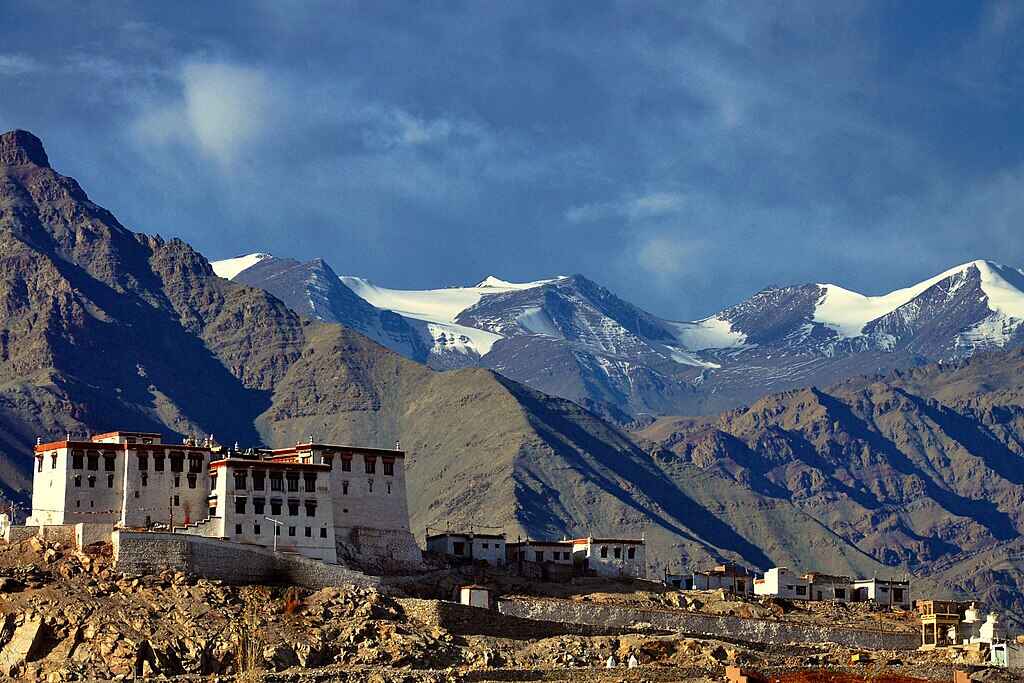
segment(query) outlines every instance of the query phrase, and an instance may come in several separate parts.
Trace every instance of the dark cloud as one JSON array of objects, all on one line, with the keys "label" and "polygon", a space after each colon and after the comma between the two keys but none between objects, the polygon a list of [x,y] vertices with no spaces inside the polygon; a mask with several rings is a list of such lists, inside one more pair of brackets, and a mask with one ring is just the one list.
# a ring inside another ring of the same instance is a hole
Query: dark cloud
[{"label": "dark cloud", "polygon": [[524,280],[581,271],[658,314],[680,318],[704,316],[770,283],[831,280],[872,294],[979,257],[1024,264],[1021,137],[1017,136],[1021,13],[1013,3],[930,8],[874,3],[309,3],[269,2],[175,5],[130,3],[20,4],[5,14],[0,62],[0,128],[27,127],[43,137],[55,167],[78,177],[91,194],[135,229],[184,237],[214,259],[257,250],[303,258],[324,256],[339,270],[393,286],[424,287],[476,281],[489,274]]}]

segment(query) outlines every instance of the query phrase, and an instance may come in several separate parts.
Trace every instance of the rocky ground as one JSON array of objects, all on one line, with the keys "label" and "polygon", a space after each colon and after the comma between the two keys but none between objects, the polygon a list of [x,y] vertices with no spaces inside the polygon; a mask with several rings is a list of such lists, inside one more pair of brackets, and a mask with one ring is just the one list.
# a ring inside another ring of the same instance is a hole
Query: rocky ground
[{"label": "rocky ground", "polygon": [[[875,653],[864,662],[852,663],[855,652],[826,645],[771,647],[689,638],[636,626],[628,632],[614,632],[517,620],[488,611],[446,604],[433,599],[387,595],[375,590],[338,587],[313,592],[285,587],[237,587],[175,573],[127,577],[110,568],[109,547],[95,546],[83,553],[35,539],[0,547],[0,612],[0,676],[32,681],[121,680],[147,676],[192,680],[363,681],[375,683],[445,681],[720,681],[729,663],[774,674],[825,669],[876,677],[883,672],[929,680],[952,680],[952,668],[945,655],[889,652]],[[629,593],[611,593],[594,599],[634,599]],[[623,666],[632,655],[641,665],[630,671]],[[620,666],[611,670],[604,668],[609,656]]]}]

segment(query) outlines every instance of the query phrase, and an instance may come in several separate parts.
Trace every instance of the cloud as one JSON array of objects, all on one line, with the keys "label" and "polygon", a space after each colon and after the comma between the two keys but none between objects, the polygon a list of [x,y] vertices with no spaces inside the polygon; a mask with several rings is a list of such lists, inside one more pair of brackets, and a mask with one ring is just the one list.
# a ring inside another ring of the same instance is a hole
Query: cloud
[{"label": "cloud", "polygon": [[663,279],[671,279],[691,269],[697,263],[702,247],[699,242],[671,235],[660,234],[648,237],[641,240],[634,254],[635,263],[648,272]]},{"label": "cloud", "polygon": [[19,54],[0,54],[0,76],[18,76],[38,71],[42,69],[42,64],[33,58]]},{"label": "cloud", "polygon": [[267,134],[274,121],[277,107],[273,85],[267,75],[259,69],[226,63],[193,61],[185,64],[175,78],[181,90],[179,97],[144,108],[133,124],[135,136],[144,143],[163,145],[170,143],[190,144],[203,155],[228,168]]},{"label": "cloud", "polygon": [[593,203],[570,207],[565,214],[565,218],[571,223],[581,223],[594,222],[614,218],[636,221],[678,213],[684,206],[684,195],[673,192],[656,192],[643,195],[629,197],[614,201]]}]

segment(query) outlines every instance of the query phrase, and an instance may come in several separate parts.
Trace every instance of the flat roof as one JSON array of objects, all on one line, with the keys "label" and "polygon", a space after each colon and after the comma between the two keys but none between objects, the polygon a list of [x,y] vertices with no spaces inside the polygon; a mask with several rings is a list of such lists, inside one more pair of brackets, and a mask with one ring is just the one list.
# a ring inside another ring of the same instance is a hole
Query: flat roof
[{"label": "flat roof", "polygon": [[623,539],[590,537],[585,537],[583,538],[571,539],[570,543],[577,544],[595,544],[599,543],[608,544],[623,544],[642,545],[646,542],[641,539]]},{"label": "flat roof", "polygon": [[210,463],[210,468],[221,467],[228,467],[232,468],[237,467],[248,469],[265,468],[285,470],[297,470],[330,471],[330,466],[323,464],[305,463],[294,461],[281,461],[240,458],[225,458]]},{"label": "flat roof", "polygon": [[387,449],[337,444],[314,443],[297,444],[291,447],[270,450],[273,455],[285,455],[302,451],[311,450],[323,450],[346,451],[361,453],[367,453],[376,455],[398,457],[405,457],[405,452],[401,450]]},{"label": "flat roof", "polygon": [[496,534],[469,532],[444,532],[425,536],[428,540],[447,537],[475,538],[498,539],[505,539],[505,533]]},{"label": "flat roof", "polygon": [[83,449],[112,452],[131,450],[170,450],[210,452],[211,448],[207,446],[194,446],[182,444],[163,443],[151,444],[134,444],[110,442],[84,441],[74,440],[63,440],[34,445],[34,450],[37,454],[46,451],[64,448]]},{"label": "flat roof", "polygon": [[506,545],[511,546],[549,546],[570,547],[574,545],[572,541],[564,540],[553,541],[529,539],[525,539],[520,541],[510,542]]}]

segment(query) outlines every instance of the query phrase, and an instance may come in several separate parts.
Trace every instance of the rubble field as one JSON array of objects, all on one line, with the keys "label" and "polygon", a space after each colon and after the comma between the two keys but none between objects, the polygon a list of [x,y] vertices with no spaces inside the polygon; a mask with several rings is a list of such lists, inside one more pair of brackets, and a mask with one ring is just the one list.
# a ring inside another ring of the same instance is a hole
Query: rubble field
[{"label": "rubble field", "polygon": [[[722,681],[727,664],[764,672],[781,681],[882,681],[879,675],[903,676],[905,680],[951,681],[953,665],[942,653],[873,652],[868,655],[828,645],[796,644],[781,647],[684,637],[643,627],[614,631],[517,619],[489,611],[421,597],[411,588],[407,597],[364,588],[339,587],[313,591],[281,586],[234,586],[173,572],[144,576],[124,575],[112,570],[109,546],[97,545],[80,552],[34,538],[0,548],[0,676],[29,681],[127,680],[143,676],[179,680],[362,681],[370,683],[447,681]],[[1010,681],[993,670],[985,680]],[[640,664],[636,669],[624,668],[631,656]],[[839,679],[838,672],[861,677]],[[596,593],[590,599],[612,599]],[[605,668],[610,657],[617,668]]]}]

